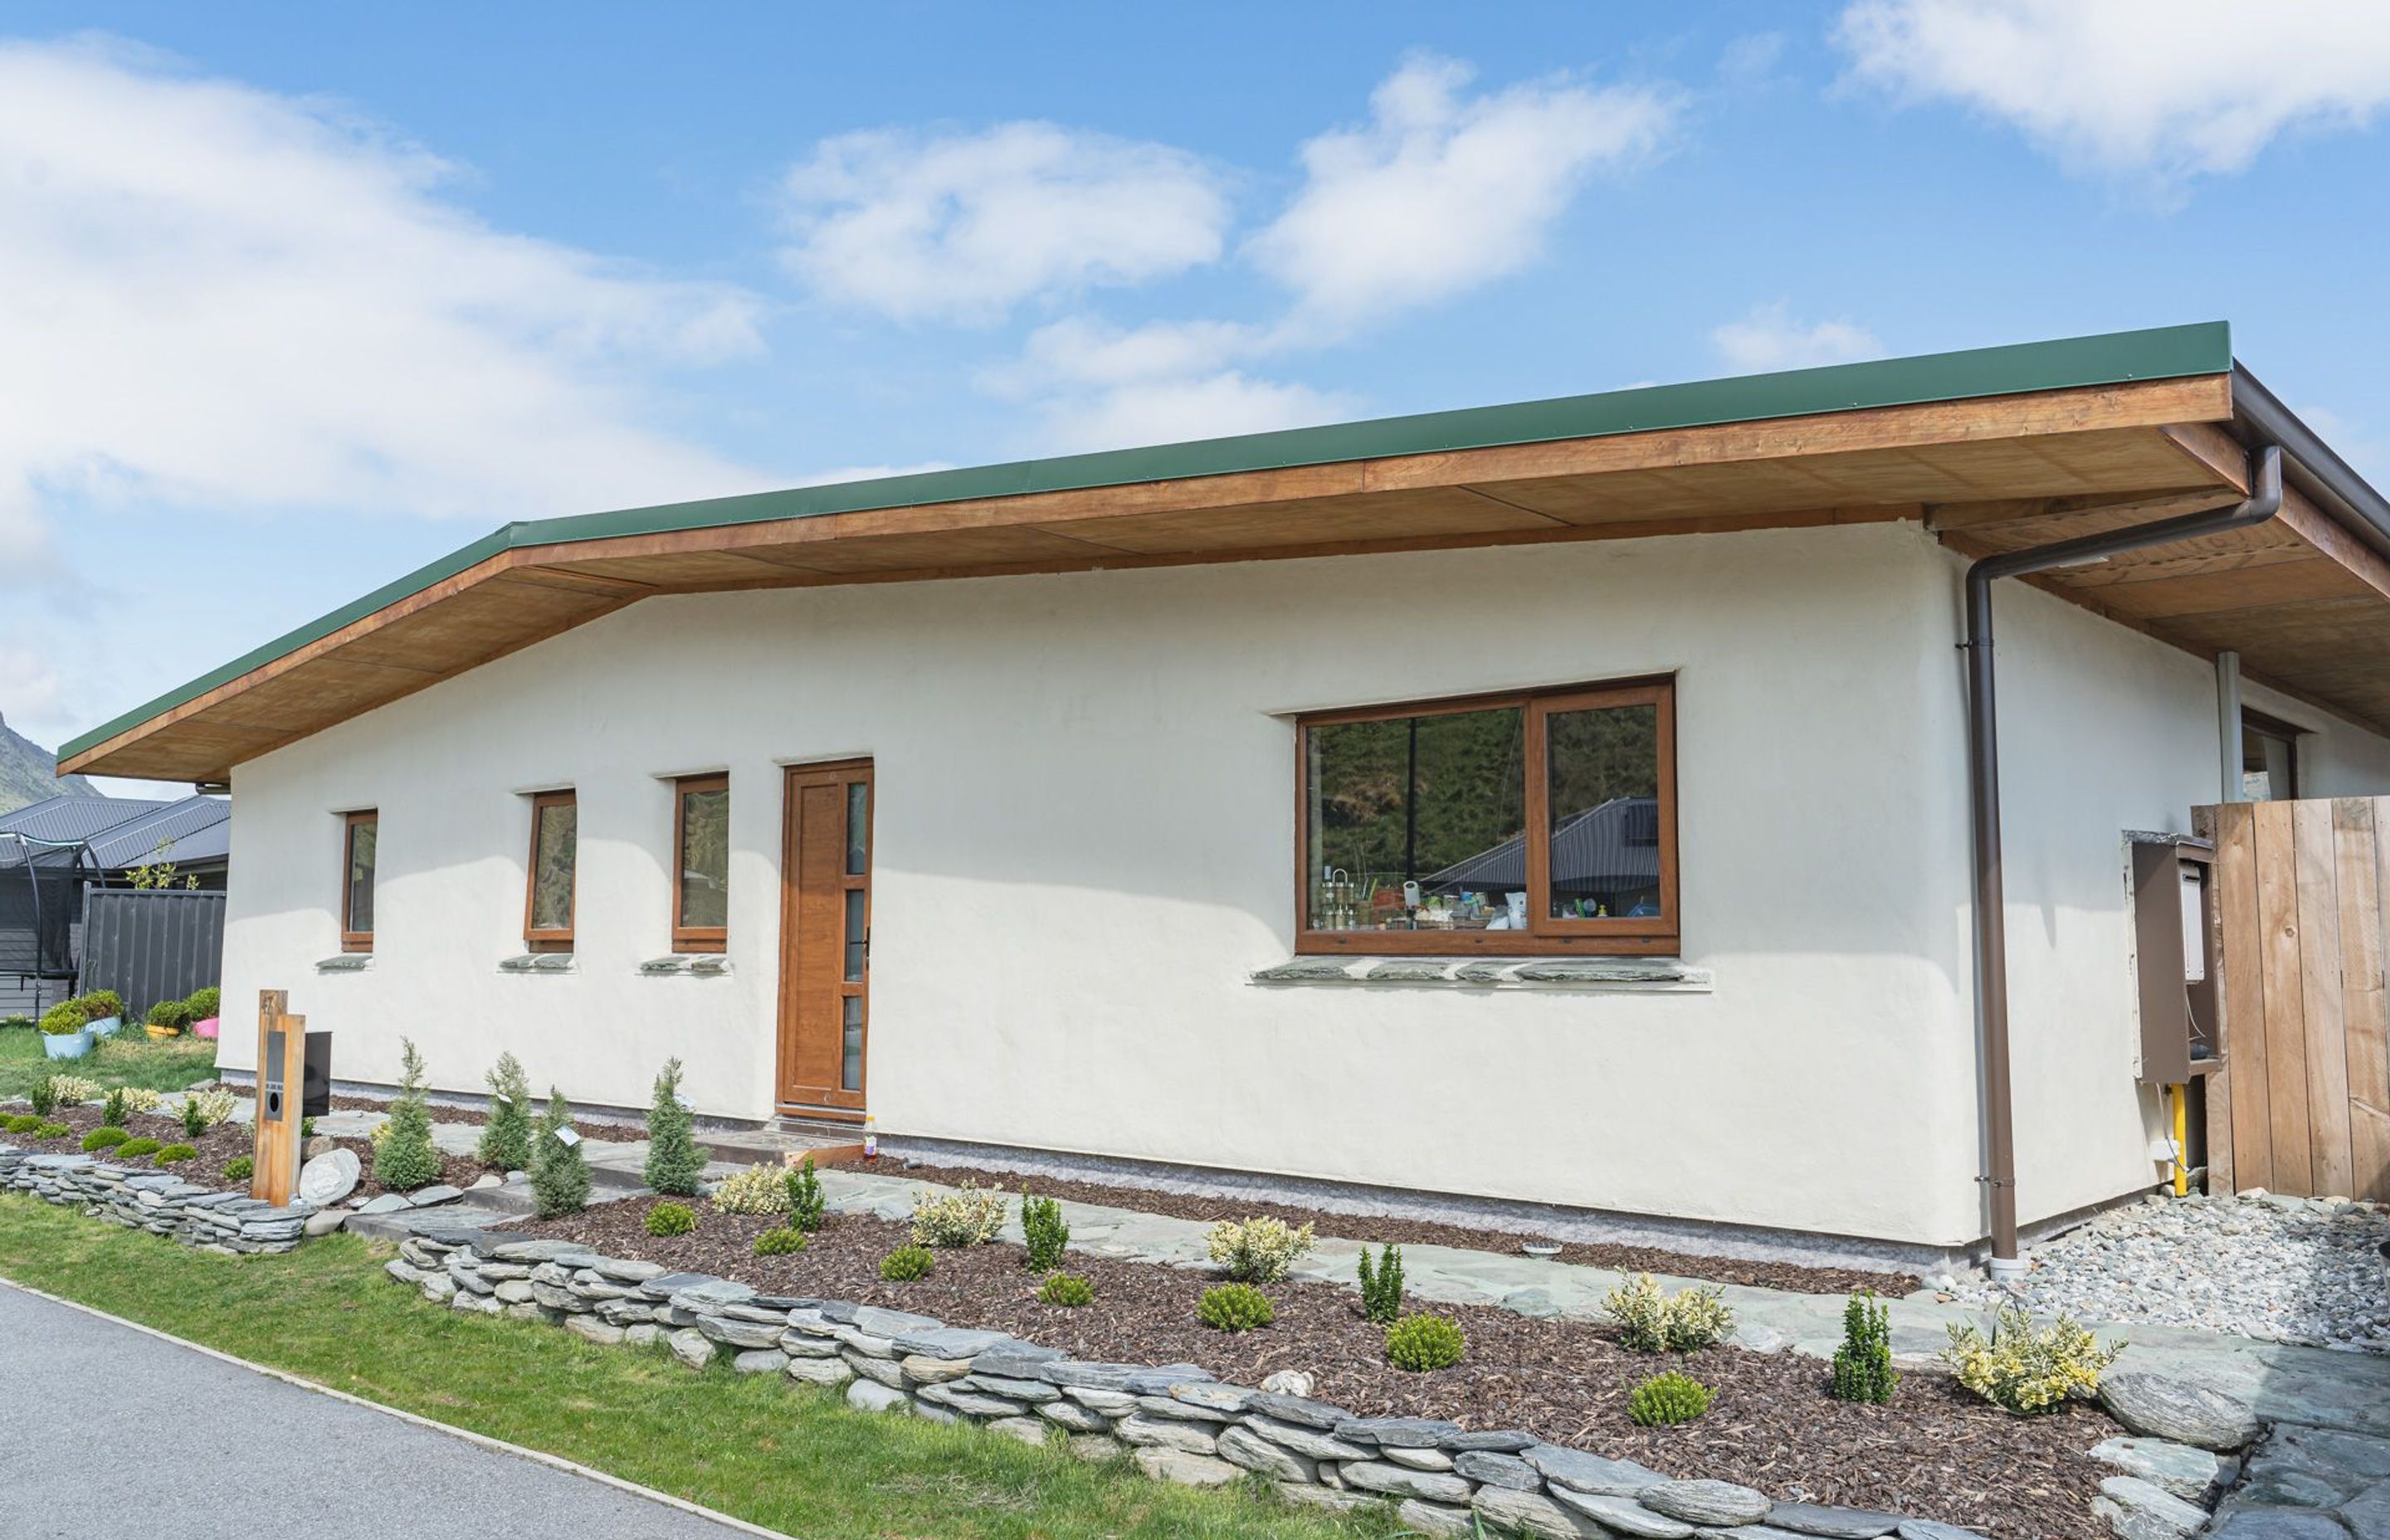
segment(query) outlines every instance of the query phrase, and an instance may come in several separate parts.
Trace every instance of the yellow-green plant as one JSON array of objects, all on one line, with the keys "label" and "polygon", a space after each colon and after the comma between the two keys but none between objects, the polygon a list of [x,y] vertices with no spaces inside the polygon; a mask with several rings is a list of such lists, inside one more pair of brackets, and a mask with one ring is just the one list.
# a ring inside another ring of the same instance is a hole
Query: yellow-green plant
[{"label": "yellow-green plant", "polygon": [[1409,1372],[1428,1372],[1459,1363],[1465,1352],[1465,1337],[1460,1328],[1450,1320],[1433,1315],[1419,1314],[1400,1318],[1385,1331],[1384,1345],[1388,1361],[1395,1367]]},{"label": "yellow-green plant", "polygon": [[1715,1391],[1690,1377],[1673,1370],[1649,1378],[1638,1384],[1630,1392],[1628,1412],[1631,1420],[1644,1427],[1670,1426],[1690,1421],[1702,1416],[1713,1402]]},{"label": "yellow-green plant", "polygon": [[80,1142],[81,1149],[87,1153],[116,1147],[127,1141],[131,1135],[120,1126],[104,1125],[96,1128],[84,1135]]},{"label": "yellow-green plant", "polygon": [[808,1243],[807,1233],[790,1226],[777,1226],[759,1233],[753,1244],[753,1254],[758,1257],[789,1255],[803,1251]]},{"label": "yellow-green plant", "polygon": [[1669,1297],[1650,1274],[1639,1274],[1604,1297],[1603,1310],[1620,1332],[1622,1344],[1634,1351],[1648,1353],[1692,1351],[1720,1342],[1733,1328],[1733,1315],[1715,1288],[1693,1287]]},{"label": "yellow-green plant", "polygon": [[648,1212],[643,1222],[649,1236],[663,1238],[683,1236],[694,1232],[697,1227],[697,1219],[694,1211],[685,1203],[668,1200],[656,1203]]},{"label": "yellow-green plant", "polygon": [[196,1158],[198,1152],[195,1147],[186,1143],[175,1143],[162,1148],[156,1152],[155,1163],[161,1165],[186,1161]]},{"label": "yellow-green plant", "polygon": [[1997,1312],[1989,1337],[1973,1325],[1948,1327],[1949,1344],[1945,1355],[1960,1383],[1994,1404],[2021,1416],[2054,1409],[2071,1396],[2089,1396],[2097,1392],[2101,1375],[2125,1345],[2102,1346],[2093,1333],[2063,1315],[2049,1327],[2037,1326],[2025,1309],[2011,1305]]},{"label": "yellow-green plant", "polygon": [[1206,1236],[1211,1259],[1225,1267],[1230,1279],[1244,1282],[1266,1283],[1282,1280],[1294,1262],[1313,1249],[1314,1226],[1308,1223],[1297,1229],[1274,1217],[1265,1216],[1240,1221],[1223,1221],[1214,1225]]},{"label": "yellow-green plant", "polygon": [[240,1155],[226,1162],[223,1172],[227,1182],[246,1182],[252,1176],[254,1168],[252,1157]]},{"label": "yellow-green plant", "polygon": [[710,1198],[718,1212],[746,1213],[779,1213],[788,1212],[789,1196],[782,1171],[770,1165],[747,1165],[715,1185]]},{"label": "yellow-green plant", "polygon": [[1041,1286],[1037,1297],[1041,1303],[1050,1305],[1076,1308],[1090,1304],[1095,1297],[1092,1286],[1086,1278],[1057,1272],[1047,1276]]},{"label": "yellow-green plant", "polygon": [[909,1245],[893,1250],[882,1261],[880,1271],[883,1280],[896,1282],[915,1281],[927,1277],[934,1270],[935,1253],[922,1246]]},{"label": "yellow-green plant", "polygon": [[1269,1326],[1274,1319],[1274,1307],[1259,1288],[1248,1283],[1231,1282],[1206,1289],[1199,1298],[1198,1319],[1204,1325],[1225,1332],[1237,1333]]},{"label": "yellow-green plant", "polygon": [[917,1246],[953,1248],[989,1243],[1002,1231],[1009,1209],[1002,1187],[983,1187],[967,1179],[958,1190],[939,1195],[925,1187],[918,1194],[910,1223],[911,1238]]}]

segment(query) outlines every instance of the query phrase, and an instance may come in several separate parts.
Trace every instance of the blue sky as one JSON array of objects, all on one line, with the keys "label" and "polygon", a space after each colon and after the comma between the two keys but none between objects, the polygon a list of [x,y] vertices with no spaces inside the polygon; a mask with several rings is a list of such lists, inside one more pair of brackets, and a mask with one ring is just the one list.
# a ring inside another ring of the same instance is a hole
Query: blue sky
[{"label": "blue sky", "polygon": [[0,19],[0,713],[45,743],[82,730],[506,520],[799,481],[2217,317],[2233,322],[2239,355],[2378,480],[2390,473],[2384,238],[2390,234],[2390,8],[2347,0],[2255,8],[2218,0],[1863,0],[1833,5],[1063,6],[331,7],[85,4],[16,3]]}]

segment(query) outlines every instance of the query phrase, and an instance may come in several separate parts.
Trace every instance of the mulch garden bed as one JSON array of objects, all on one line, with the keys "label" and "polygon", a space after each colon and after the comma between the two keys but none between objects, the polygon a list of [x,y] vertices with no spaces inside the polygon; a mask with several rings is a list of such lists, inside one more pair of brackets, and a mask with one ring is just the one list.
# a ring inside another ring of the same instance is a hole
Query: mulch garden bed
[{"label": "mulch garden bed", "polygon": [[[896,1172],[884,1158],[873,1170],[954,1187],[969,1180],[1059,1199],[1205,1222],[1271,1216],[1293,1225],[1315,1224],[1319,1234],[1378,1243],[1421,1244],[1517,1254],[1522,1241],[1539,1237],[1415,1219],[1356,1215],[1230,1197],[1207,1197],[957,1165],[906,1162]],[[1631,1273],[1643,1272],[1797,1292],[1836,1295],[1870,1290],[1891,1299],[1917,1292],[1921,1282],[1909,1275],[1703,1255],[1659,1248],[1621,1244],[1563,1242],[1558,1261]]]},{"label": "mulch garden bed", "polygon": [[[1827,1394],[1829,1367],[1816,1360],[1716,1347],[1668,1361],[1625,1351],[1606,1326],[1530,1319],[1493,1306],[1436,1306],[1466,1331],[1469,1355],[1456,1367],[1422,1375],[1398,1371],[1383,1361],[1381,1330],[1361,1318],[1356,1292],[1338,1286],[1288,1282],[1268,1287],[1278,1315],[1272,1327],[1235,1336],[1202,1328],[1194,1315],[1199,1295],[1214,1279],[1202,1271],[1071,1254],[1068,1268],[1094,1285],[1095,1303],[1075,1310],[1039,1303],[1020,1247],[1003,1243],[938,1252],[935,1273],[918,1283],[887,1284],[877,1274],[881,1257],[908,1239],[906,1226],[859,1214],[834,1215],[798,1256],[756,1259],[752,1243],[777,1217],[722,1213],[700,1202],[697,1233],[658,1239],[644,1229],[650,1200],[627,1200],[520,1227],[583,1242],[602,1254],[738,1279],[765,1291],[872,1303],[930,1315],[955,1325],[1000,1329],[1095,1361],[1194,1362],[1224,1380],[1251,1386],[1281,1367],[1314,1375],[1316,1396],[1363,1414],[1445,1417],[1474,1429],[1522,1429],[1549,1441],[1637,1460],[1667,1473],[1741,1482],[1775,1496],[1924,1515],[2012,1540],[2098,1540],[2107,1533],[2088,1508],[2104,1474],[2083,1452],[2121,1430],[2093,1405],[2078,1404],[2037,1418],[2017,1418],[1973,1398],[1941,1373],[1909,1373],[1888,1407],[1842,1404]],[[1662,1368],[1679,1367],[1719,1392],[1712,1409],[1696,1422],[1659,1431],[1635,1426],[1625,1414],[1631,1386]]]},{"label": "mulch garden bed", "polygon": [[[186,1138],[178,1118],[152,1114],[130,1113],[124,1125],[131,1136],[154,1137],[163,1145],[191,1143],[198,1152],[193,1159],[157,1168],[149,1156],[119,1161],[110,1150],[92,1151],[93,1158],[135,1170],[158,1169],[201,1187],[223,1190],[246,1187],[247,1182],[227,1180],[224,1170],[232,1160],[253,1155],[253,1129],[247,1123],[227,1123],[216,1125],[196,1139]],[[30,1135],[0,1134],[0,1142],[43,1153],[82,1153],[81,1137],[101,1124],[103,1109],[93,1104],[56,1110],[51,1118],[71,1129],[70,1136],[49,1140],[34,1140]],[[371,1141],[360,1138],[333,1141],[357,1154],[362,1168],[359,1185],[343,1204],[353,1206],[387,1191],[374,1177]],[[469,1187],[486,1169],[471,1158],[443,1155],[443,1182],[462,1188]]]}]

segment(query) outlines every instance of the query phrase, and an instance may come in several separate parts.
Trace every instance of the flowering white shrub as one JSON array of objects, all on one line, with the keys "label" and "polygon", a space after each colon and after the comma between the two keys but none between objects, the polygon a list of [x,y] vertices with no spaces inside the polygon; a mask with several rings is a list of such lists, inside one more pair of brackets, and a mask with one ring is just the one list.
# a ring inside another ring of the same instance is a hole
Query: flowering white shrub
[{"label": "flowering white shrub", "polygon": [[1687,1353],[1722,1341],[1733,1328],[1733,1315],[1716,1289],[1692,1287],[1668,1297],[1650,1274],[1639,1274],[1625,1285],[1610,1292],[1603,1301],[1603,1310],[1620,1329],[1622,1343],[1633,1351]]},{"label": "flowering white shrub", "polygon": [[784,1174],[779,1167],[765,1164],[749,1165],[714,1186],[710,1198],[718,1212],[747,1213],[779,1213],[788,1212],[789,1199]]},{"label": "flowering white shrub", "polygon": [[1314,1226],[1308,1223],[1298,1229],[1274,1217],[1266,1216],[1240,1221],[1221,1221],[1206,1234],[1211,1259],[1224,1266],[1232,1279],[1260,1283],[1283,1280],[1292,1264],[1314,1247]]},{"label": "flowering white shrub", "polygon": [[231,1089],[218,1088],[186,1093],[189,1105],[197,1108],[203,1125],[212,1127],[228,1121],[233,1115],[238,1104],[238,1098]]},{"label": "flowering white shrub", "polygon": [[123,1087],[121,1092],[126,1108],[130,1112],[144,1113],[154,1111],[163,1098],[161,1093],[152,1089],[135,1087]]},{"label": "flowering white shrub", "polygon": [[50,1076],[51,1088],[59,1105],[71,1105],[96,1099],[102,1095],[102,1088],[96,1081],[83,1076],[61,1073]]},{"label": "flowering white shrub", "polygon": [[967,1180],[957,1191],[936,1195],[926,1187],[918,1194],[910,1223],[913,1243],[932,1247],[960,1247],[992,1242],[1002,1230],[1009,1212],[1006,1197],[1002,1187],[983,1187]]}]

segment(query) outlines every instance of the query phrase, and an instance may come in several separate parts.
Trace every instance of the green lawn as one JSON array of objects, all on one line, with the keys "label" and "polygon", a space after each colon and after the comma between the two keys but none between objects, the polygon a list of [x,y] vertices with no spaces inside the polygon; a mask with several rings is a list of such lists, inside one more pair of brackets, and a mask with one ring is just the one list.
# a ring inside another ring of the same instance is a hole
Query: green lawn
[{"label": "green lawn", "polygon": [[217,1043],[186,1035],[160,1042],[149,1040],[138,1026],[128,1025],[115,1037],[96,1041],[92,1053],[78,1060],[51,1061],[45,1058],[42,1033],[20,1028],[0,1031],[0,1098],[25,1097],[36,1082],[53,1073],[70,1073],[95,1080],[105,1089],[125,1086],[174,1092],[212,1077]]},{"label": "green lawn", "polygon": [[[430,1304],[387,1279],[365,1241],[340,1234],[279,1257],[225,1258],[97,1223],[28,1198],[0,1196],[0,1275],[394,1407],[555,1454],[808,1540],[956,1536],[1109,1540],[1112,1537],[1343,1537],[1404,1534],[1389,1515],[1374,1511],[1343,1522],[1245,1488],[1201,1493],[1151,1482],[1133,1470],[1093,1467],[977,1430],[849,1411],[837,1395],[773,1377],[738,1377],[723,1367],[694,1375],[661,1351],[595,1347],[546,1326],[470,1315]],[[52,1393],[71,1405],[93,1388],[58,1385]]]}]

